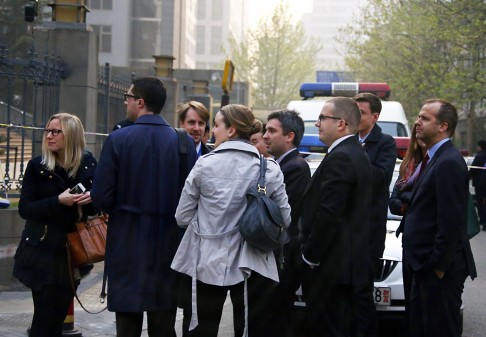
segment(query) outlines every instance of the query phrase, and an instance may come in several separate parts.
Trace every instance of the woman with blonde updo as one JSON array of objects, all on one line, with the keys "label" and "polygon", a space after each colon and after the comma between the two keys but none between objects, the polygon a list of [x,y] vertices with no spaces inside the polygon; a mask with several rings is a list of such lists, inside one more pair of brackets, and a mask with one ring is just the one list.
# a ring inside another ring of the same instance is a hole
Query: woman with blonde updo
[{"label": "woman with blonde updo", "polygon": [[[259,151],[250,143],[250,135],[261,131],[261,125],[248,108],[242,105],[231,104],[223,107],[216,115],[213,130],[215,140],[214,151],[199,158],[186,181],[176,213],[176,219],[180,227],[187,228],[171,267],[192,279],[192,287],[187,287],[186,302],[190,302],[191,312],[190,325],[188,319],[183,328],[184,336],[193,336],[216,337],[226,296],[229,290],[234,309],[234,336],[266,336],[263,328],[265,309],[262,305],[268,289],[278,282],[277,266],[273,252],[264,252],[247,244],[240,234],[237,225],[238,221],[246,209],[246,192],[250,186],[256,185],[259,175]],[[290,224],[290,210],[283,180],[283,175],[277,163],[272,159],[268,159],[266,175],[267,193],[280,207],[286,226]]]}]

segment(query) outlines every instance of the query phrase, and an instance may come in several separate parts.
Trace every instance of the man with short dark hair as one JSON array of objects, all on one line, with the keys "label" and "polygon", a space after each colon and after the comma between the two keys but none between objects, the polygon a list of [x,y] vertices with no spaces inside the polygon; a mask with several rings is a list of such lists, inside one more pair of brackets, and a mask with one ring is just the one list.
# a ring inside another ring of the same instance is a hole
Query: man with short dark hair
[{"label": "man with short dark hair", "polygon": [[467,233],[467,215],[468,173],[465,161],[450,139],[454,134],[458,118],[457,110],[453,105],[443,99],[426,100],[415,123],[417,139],[424,143],[427,151],[418,173],[407,210],[401,224],[403,236],[403,277],[410,336],[437,337],[458,337],[462,335],[461,314],[461,296],[467,276],[476,277],[476,270]]},{"label": "man with short dark hair", "polygon": [[[370,224],[369,233],[373,275],[382,268],[382,257],[385,246],[386,229],[389,194],[389,186],[392,178],[397,156],[395,140],[389,135],[382,133],[380,126],[376,123],[382,110],[382,106],[380,98],[370,93],[362,93],[353,97],[360,109],[361,119],[358,129],[357,137],[368,155],[372,166],[372,198],[373,202],[370,211]],[[357,336],[378,336],[378,325],[373,297],[374,279],[364,287],[355,289],[353,313],[354,317],[352,326]]]},{"label": "man with short dark hair", "polygon": [[[302,206],[302,198],[304,190],[311,177],[309,166],[297,149],[302,139],[304,131],[304,122],[297,112],[292,110],[281,110],[273,112],[269,115],[263,137],[268,153],[274,157],[281,168],[284,177],[284,181],[291,208],[291,222],[289,229],[291,240],[284,247],[284,261],[283,268],[278,269],[280,282],[272,290],[268,307],[269,318],[268,323],[271,328],[265,334],[270,337],[274,336],[278,337],[293,336],[292,330],[297,331],[301,329],[293,314],[293,308],[295,293],[299,286],[301,281],[296,264],[296,260],[301,258],[298,239],[298,221]],[[278,262],[281,252],[277,251],[276,256]]]},{"label": "man with short dark hair", "polygon": [[474,167],[470,169],[469,173],[472,180],[472,184],[475,189],[475,193],[476,205],[478,210],[479,220],[484,230],[486,230],[486,140],[481,140],[477,142],[477,146],[478,151],[476,155],[473,160],[472,164],[470,164]]},{"label": "man with short dark hair", "polygon": [[105,271],[108,282],[108,310],[115,312],[117,337],[137,337],[141,335],[144,312],[147,312],[148,336],[175,336],[174,330],[176,310],[176,293],[174,285],[175,273],[170,267],[182,235],[175,219],[175,213],[185,179],[197,159],[194,143],[187,134],[188,153],[182,161],[179,150],[179,138],[175,130],[160,114],[166,100],[166,91],[162,82],[154,77],[136,78],[124,96],[128,119],[135,121],[133,125],[119,130],[110,134],[103,146],[91,191],[92,202],[97,208],[109,214],[110,221],[106,248]]},{"label": "man with short dark hair", "polygon": [[356,287],[362,287],[372,281],[369,241],[369,222],[371,206],[371,191],[372,177],[370,160],[356,137],[361,116],[357,104],[351,98],[337,97],[327,100],[316,123],[320,140],[329,147],[328,153],[317,169],[306,188],[302,203],[305,207],[305,211],[301,212],[299,228],[299,240],[302,244],[301,248],[304,265],[302,274],[304,299],[308,308],[309,336],[350,336],[349,326],[352,316],[352,295]]},{"label": "man with short dark hair", "polygon": [[209,123],[210,114],[206,108],[202,103],[195,101],[190,101],[180,105],[177,111],[177,114],[179,118],[180,127],[185,129],[188,134],[193,138],[196,145],[196,150],[199,157],[210,152],[210,151],[206,144],[202,141],[205,133],[206,127]]}]

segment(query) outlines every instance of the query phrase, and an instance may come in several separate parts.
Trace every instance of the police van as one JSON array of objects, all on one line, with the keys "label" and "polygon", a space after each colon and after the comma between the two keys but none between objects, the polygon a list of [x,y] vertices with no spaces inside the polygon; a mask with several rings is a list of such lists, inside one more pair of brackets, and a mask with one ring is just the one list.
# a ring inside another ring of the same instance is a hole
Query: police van
[{"label": "police van", "polygon": [[320,141],[318,137],[318,131],[315,125],[317,119],[326,101],[331,98],[337,96],[352,97],[359,93],[370,93],[374,94],[382,99],[382,110],[378,119],[377,123],[382,129],[383,133],[389,134],[396,139],[398,156],[402,158],[408,145],[410,134],[410,130],[404,109],[399,102],[386,100],[390,97],[391,90],[388,84],[384,83],[360,83],[338,82],[330,83],[319,82],[315,83],[303,83],[300,88],[300,95],[303,99],[289,102],[287,108],[296,110],[304,120],[305,128],[304,136],[298,150],[304,153],[327,152],[327,146]]}]

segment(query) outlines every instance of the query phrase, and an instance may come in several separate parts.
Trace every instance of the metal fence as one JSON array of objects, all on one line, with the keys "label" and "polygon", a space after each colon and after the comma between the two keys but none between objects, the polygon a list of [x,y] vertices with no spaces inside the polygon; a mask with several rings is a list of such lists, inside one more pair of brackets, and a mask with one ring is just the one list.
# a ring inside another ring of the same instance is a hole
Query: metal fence
[{"label": "metal fence", "polygon": [[51,111],[57,111],[59,106],[59,89],[62,76],[63,66],[58,57],[46,54],[40,57],[32,45],[24,59],[10,57],[8,47],[0,44],[0,155],[2,180],[0,184],[0,192],[5,194],[13,190],[20,190],[22,184],[25,162],[29,160],[39,145],[42,135],[41,131]]},{"label": "metal fence", "polygon": [[[59,111],[59,101],[61,82],[63,75],[63,65],[57,56],[44,55],[42,58],[38,56],[34,47],[30,49],[24,59],[10,57],[6,46],[0,44],[0,196],[3,197],[8,194],[18,194],[22,186],[23,176],[26,164],[30,159],[41,152],[42,131],[53,111]],[[127,89],[135,75],[132,73],[113,76],[109,63],[99,67],[97,75],[98,94],[97,103],[98,123],[95,130],[85,130],[95,134],[100,148],[105,139],[104,135],[110,132],[115,124],[125,119],[126,112],[124,107],[123,94]]]}]

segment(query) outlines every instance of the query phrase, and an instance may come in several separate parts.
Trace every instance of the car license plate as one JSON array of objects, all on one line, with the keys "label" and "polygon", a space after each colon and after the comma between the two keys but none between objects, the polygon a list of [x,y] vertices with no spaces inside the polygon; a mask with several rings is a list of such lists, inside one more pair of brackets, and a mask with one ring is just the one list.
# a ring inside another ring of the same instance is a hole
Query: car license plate
[{"label": "car license plate", "polygon": [[374,301],[376,305],[385,306],[390,306],[391,304],[391,288],[389,287],[375,287],[374,290]]}]

